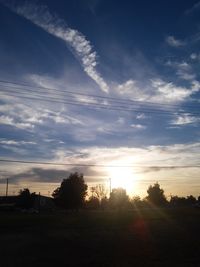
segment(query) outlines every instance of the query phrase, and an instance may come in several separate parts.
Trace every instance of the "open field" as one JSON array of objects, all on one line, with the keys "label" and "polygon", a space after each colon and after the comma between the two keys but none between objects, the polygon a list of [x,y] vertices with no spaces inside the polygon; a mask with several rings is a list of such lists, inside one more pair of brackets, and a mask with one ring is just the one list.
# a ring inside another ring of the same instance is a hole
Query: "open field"
[{"label": "open field", "polygon": [[0,267],[25,266],[31,267],[34,266],[142,266],[200,266],[200,210],[192,208],[190,209],[166,209],[131,211],[117,211],[113,212],[109,211],[97,212],[82,211],[78,213],[58,214],[30,214],[0,213]]}]

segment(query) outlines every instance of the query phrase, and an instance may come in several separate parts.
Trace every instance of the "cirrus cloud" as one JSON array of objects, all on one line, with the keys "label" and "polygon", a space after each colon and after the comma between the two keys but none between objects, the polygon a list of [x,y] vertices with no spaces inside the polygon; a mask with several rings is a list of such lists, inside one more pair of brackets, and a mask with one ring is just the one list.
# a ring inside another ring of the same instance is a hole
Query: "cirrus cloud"
[{"label": "cirrus cloud", "polygon": [[97,53],[93,49],[92,45],[82,33],[76,30],[69,27],[68,26],[65,21],[56,16],[51,14],[46,6],[40,6],[27,2],[22,5],[18,5],[5,1],[4,0],[4,4],[14,12],[30,21],[47,32],[58,38],[63,40],[74,55],[78,60],[89,77],[95,81],[104,92],[108,93],[109,89],[107,84],[96,69],[97,63],[98,65],[97,58]]},{"label": "cirrus cloud", "polygon": [[185,42],[181,40],[177,39],[173,36],[168,36],[166,39],[167,44],[172,47],[179,48],[177,47],[181,47],[185,45]]}]

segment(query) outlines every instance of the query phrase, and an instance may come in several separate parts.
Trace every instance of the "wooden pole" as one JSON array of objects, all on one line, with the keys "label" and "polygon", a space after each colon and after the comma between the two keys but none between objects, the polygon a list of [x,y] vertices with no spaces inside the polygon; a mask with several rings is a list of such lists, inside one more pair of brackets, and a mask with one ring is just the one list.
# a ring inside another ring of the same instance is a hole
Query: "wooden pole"
[{"label": "wooden pole", "polygon": [[111,195],[111,190],[112,192],[111,185],[111,178],[109,178],[110,186],[110,197]]},{"label": "wooden pole", "polygon": [[8,195],[8,177],[6,180],[6,199]]},{"label": "wooden pole", "polygon": [[40,214],[41,205],[40,200],[41,202],[41,195],[39,191],[38,200],[38,211]]}]

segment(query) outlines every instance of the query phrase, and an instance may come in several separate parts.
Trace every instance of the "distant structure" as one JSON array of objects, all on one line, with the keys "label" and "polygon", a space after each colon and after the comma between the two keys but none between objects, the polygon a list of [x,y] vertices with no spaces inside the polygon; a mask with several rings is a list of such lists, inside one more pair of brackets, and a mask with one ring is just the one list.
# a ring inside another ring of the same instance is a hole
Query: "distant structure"
[{"label": "distant structure", "polygon": [[[32,206],[32,210],[33,209],[40,212],[48,211],[52,211],[56,210],[56,206],[54,202],[53,198],[45,196],[38,194],[37,193],[34,197],[34,201]],[[1,196],[0,199],[0,211],[14,211],[18,209],[20,209],[19,204],[19,196]]]},{"label": "distant structure", "polygon": [[53,198],[45,196],[38,194],[35,197],[35,202],[34,200],[33,208],[39,211],[52,211],[56,209],[55,202],[54,204]]}]

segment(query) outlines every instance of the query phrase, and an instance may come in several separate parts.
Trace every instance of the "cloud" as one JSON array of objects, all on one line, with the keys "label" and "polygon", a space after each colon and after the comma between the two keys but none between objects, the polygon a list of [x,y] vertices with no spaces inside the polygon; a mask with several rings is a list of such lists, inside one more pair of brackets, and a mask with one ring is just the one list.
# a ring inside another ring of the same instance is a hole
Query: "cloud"
[{"label": "cloud", "polygon": [[192,69],[191,65],[186,62],[187,61],[178,62],[169,60],[165,65],[174,69],[175,70],[178,77],[184,80],[190,81],[195,79],[196,77],[196,76],[193,72],[192,74]]},{"label": "cloud", "polygon": [[200,82],[196,80],[192,81],[191,85],[192,84],[191,88],[193,92],[199,92],[200,90]]},{"label": "cloud", "polygon": [[82,125],[83,123],[73,115],[67,114],[65,107],[59,105],[59,106],[54,108],[58,110],[53,110],[52,106],[47,104],[42,107],[37,105],[37,103],[32,102],[28,105],[24,103],[15,103],[13,99],[11,102],[4,105],[0,105],[0,113],[4,114],[0,116],[0,124],[9,125],[18,128],[26,130],[34,130],[36,126],[41,126],[48,125],[53,122],[59,125]]},{"label": "cloud", "polygon": [[16,122],[13,118],[8,116],[3,115],[1,116],[0,117],[0,124],[2,124],[16,127],[17,128],[25,130],[29,129],[33,129],[34,127],[34,125],[30,123],[26,122],[27,123],[23,122]]},{"label": "cloud", "polygon": [[181,47],[185,45],[185,42],[181,40],[176,39],[174,36],[168,36],[166,39],[166,41],[169,46],[176,47],[176,48]]},{"label": "cloud", "polygon": [[117,120],[117,124],[122,125],[124,125],[125,121],[125,118],[121,117],[120,116]]},{"label": "cloud", "polygon": [[194,4],[191,8],[186,10],[185,13],[185,15],[190,15],[194,13],[195,12],[200,10],[200,2],[198,2]]},{"label": "cloud", "polygon": [[[199,178],[199,169],[194,167],[187,167],[199,165],[200,160],[199,155],[200,143],[196,142],[197,143],[177,144],[165,146],[148,146],[140,148],[138,147],[121,147],[115,148],[101,147],[79,148],[71,150],[56,150],[52,161],[63,163],[77,164],[100,164],[107,165],[107,167],[94,166],[76,167],[68,166],[47,168],[47,166],[36,167],[33,165],[28,165],[29,169],[23,169],[24,165],[19,165],[15,164],[1,166],[0,170],[3,174],[4,169],[8,172],[2,176],[10,179],[10,186],[17,185],[19,189],[25,186],[42,193],[47,192],[47,188],[54,190],[62,180],[62,179],[67,177],[70,172],[78,171],[83,173],[87,183],[106,183],[108,176],[115,180],[115,175],[121,174],[120,179],[123,179],[124,173],[129,173],[134,179],[135,183],[128,193],[131,194],[135,192],[146,194],[146,189],[143,185],[144,179],[149,185],[153,181],[157,181],[165,183],[164,187],[166,187],[168,193],[178,193],[176,185],[177,183],[177,177],[192,177],[184,180],[184,186],[179,191],[188,193],[187,184],[190,184]],[[35,183],[39,184],[37,190],[33,189]],[[159,177],[155,178],[155,174],[159,171]],[[5,183],[2,178],[0,182]],[[9,174],[8,170],[13,173]],[[121,165],[128,167],[120,167]]]},{"label": "cloud", "polygon": [[0,145],[9,145],[14,146],[29,145],[35,145],[36,143],[37,142],[27,141],[20,141],[12,140],[0,139]]},{"label": "cloud", "polygon": [[200,53],[192,53],[190,56],[190,58],[191,60],[195,60],[200,61]]},{"label": "cloud", "polygon": [[161,101],[163,100],[167,102],[180,102],[185,100],[194,93],[196,93],[199,89],[193,87],[188,89],[188,88],[180,86],[176,86],[174,83],[170,82],[166,82],[160,79],[156,79],[152,80],[152,86],[156,89],[157,93],[158,94],[154,97],[161,100]]},{"label": "cloud", "polygon": [[142,120],[148,118],[144,113],[139,113],[141,114],[136,115],[136,119],[138,120]]},{"label": "cloud", "polygon": [[[3,121],[7,124],[20,128],[21,124],[25,124],[24,130],[26,128],[33,128],[36,126],[35,125],[43,123],[42,117],[44,113],[43,114],[43,109],[37,108],[36,107],[32,101],[28,105],[28,101],[23,101],[23,99],[18,103],[15,98],[12,98],[3,105],[0,105],[0,112],[4,114],[2,120]],[[16,122],[21,122],[20,124],[14,123]]]},{"label": "cloud", "polygon": [[42,120],[43,118],[43,124],[45,119],[51,120],[57,124],[67,124],[78,125],[82,125],[83,123],[78,119],[72,116],[67,115],[65,111],[65,110],[58,112],[52,110],[46,109],[44,109],[41,115]]},{"label": "cloud", "polygon": [[110,127],[99,126],[97,129],[97,132],[104,134],[112,134],[112,129],[111,131]]},{"label": "cloud", "polygon": [[177,73],[178,76],[182,79],[187,81],[187,80],[191,81],[189,80],[193,80],[197,77],[196,76],[195,74],[188,73],[182,70],[178,70]]},{"label": "cloud", "polygon": [[9,180],[11,184],[21,184],[25,182],[32,183],[38,182],[41,183],[59,183],[64,179],[68,177],[70,173],[77,172],[82,173],[86,176],[85,179],[88,182],[98,182],[103,180],[99,177],[97,172],[89,167],[66,167],[67,170],[58,169],[54,168],[49,168],[35,167],[28,169],[23,172],[20,172],[16,174],[9,175],[7,174],[6,176]]},{"label": "cloud", "polygon": [[19,183],[23,181],[32,182],[47,182],[55,183],[59,182],[64,178],[66,178],[69,174],[70,173],[69,171],[53,169],[34,168],[32,168],[28,170],[27,171],[12,175],[8,176],[8,178],[10,181],[10,183],[15,183],[13,184]]},{"label": "cloud", "polygon": [[[180,164],[190,165],[199,164],[200,159],[197,155],[200,147],[200,143],[189,143],[187,144],[177,144],[165,146],[148,146],[140,148],[134,147],[120,147],[116,148],[112,147],[111,148],[105,147],[95,147],[85,148],[73,150],[73,153],[68,154],[66,151],[62,150],[63,151],[58,150],[55,157],[55,160],[60,162],[75,163],[79,162],[81,164],[94,164],[117,165],[115,166],[124,165],[132,165],[141,166],[151,165],[160,167],[164,165],[182,165]],[[176,157],[176,164],[173,162]]]},{"label": "cloud", "polygon": [[61,39],[65,42],[71,51],[78,60],[89,77],[91,78],[98,84],[102,91],[108,93],[109,89],[107,84],[98,72],[96,68],[97,64],[98,64],[97,59],[97,53],[93,49],[92,45],[86,38],[83,34],[78,31],[67,26],[66,22],[55,15],[51,14],[46,6],[38,6],[27,2],[23,5],[14,5],[4,2],[4,4],[14,12],[21,16],[22,16],[52,35]]},{"label": "cloud", "polygon": [[124,83],[118,85],[116,89],[117,89],[117,92],[121,95],[132,95],[134,92],[134,96],[140,99],[140,97],[142,101],[143,97],[143,96],[141,91],[137,84],[138,83],[134,80],[130,79],[131,80],[128,80]]},{"label": "cloud", "polygon": [[130,127],[138,130],[142,130],[146,129],[146,126],[145,125],[137,124],[133,124],[129,125],[132,126]]},{"label": "cloud", "polygon": [[181,116],[178,116],[177,114],[176,118],[171,121],[171,124],[174,125],[180,125],[178,126],[191,124],[196,125],[199,121],[200,123],[200,118],[192,116],[189,115],[189,114],[185,114]]},{"label": "cloud", "polygon": [[[194,80],[191,81],[191,87],[187,88],[183,86],[178,86],[176,85],[172,82],[167,82],[161,79],[157,78],[150,80],[146,85],[141,86],[140,87],[139,82],[132,80],[127,80],[126,82],[115,87],[116,92],[121,95],[125,96],[132,100],[146,101],[146,103],[150,102],[161,103],[179,103],[186,100],[193,94],[199,91],[200,89],[200,85],[198,81]],[[140,104],[134,104],[134,107],[138,108]]]}]

